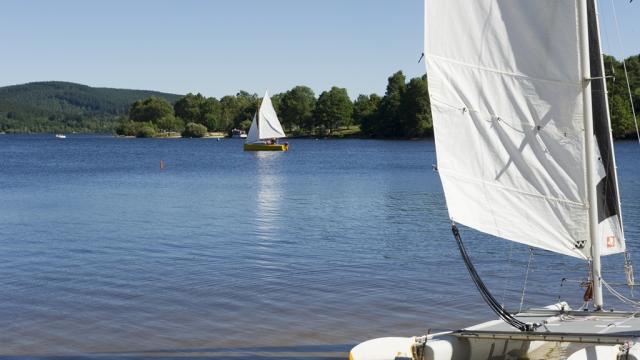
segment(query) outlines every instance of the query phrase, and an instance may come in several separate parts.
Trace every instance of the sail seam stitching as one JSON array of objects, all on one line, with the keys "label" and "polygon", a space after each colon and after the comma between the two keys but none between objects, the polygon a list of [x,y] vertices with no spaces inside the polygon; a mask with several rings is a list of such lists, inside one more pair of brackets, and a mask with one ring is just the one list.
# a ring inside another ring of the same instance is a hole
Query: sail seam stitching
[{"label": "sail seam stitching", "polygon": [[576,205],[584,208],[588,208],[588,204],[558,198],[539,194],[532,193],[506,186],[497,184],[487,181],[473,178],[461,175],[457,172],[446,169],[443,169],[440,165],[437,171],[441,174],[444,174],[461,180],[470,182],[474,182],[509,191],[521,194],[544,199],[557,202],[564,203],[572,205]]},{"label": "sail seam stitching", "polygon": [[547,79],[532,77],[524,75],[506,71],[502,71],[497,69],[475,65],[452,59],[432,54],[426,54],[427,57],[462,66],[474,69],[517,78],[526,79],[534,81],[566,85],[564,86],[578,87],[582,86],[580,82],[568,82],[564,81]]}]

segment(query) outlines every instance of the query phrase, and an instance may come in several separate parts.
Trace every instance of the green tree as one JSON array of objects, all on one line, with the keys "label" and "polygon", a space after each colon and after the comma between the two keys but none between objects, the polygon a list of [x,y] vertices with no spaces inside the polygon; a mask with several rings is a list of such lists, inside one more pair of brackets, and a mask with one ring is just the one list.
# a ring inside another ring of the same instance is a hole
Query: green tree
[{"label": "green tree", "polygon": [[252,123],[252,121],[248,120],[243,120],[239,125],[239,129],[242,130],[247,131],[249,130]]},{"label": "green tree", "polygon": [[432,132],[432,122],[430,110],[430,103],[426,75],[420,78],[414,78],[407,84],[403,94],[399,113],[400,131],[397,135],[410,138],[426,136]]},{"label": "green tree", "polygon": [[631,88],[632,93],[638,93],[633,97],[634,105],[637,111],[640,100],[640,82],[640,56],[633,56],[625,60],[626,65],[629,77],[629,87],[627,85],[623,64],[612,57],[604,55],[604,60],[606,73],[608,77],[607,85],[612,131],[614,137],[619,138],[626,137],[635,129],[629,96],[629,88]]},{"label": "green tree", "polygon": [[117,135],[124,136],[135,136],[137,132],[139,123],[134,122],[128,119],[122,118],[119,122],[115,130]]},{"label": "green tree", "polygon": [[129,118],[134,121],[141,122],[152,122],[154,123],[165,116],[174,115],[174,110],[171,104],[167,100],[153,96],[143,100],[138,100],[131,105],[129,112]]},{"label": "green tree", "polygon": [[611,119],[613,136],[617,138],[624,138],[632,132],[634,128],[633,117],[630,108],[629,102],[625,100],[622,96],[614,95],[611,99],[610,103]]},{"label": "green tree", "polygon": [[219,129],[223,128],[228,131],[234,128],[234,122],[240,111],[239,108],[239,104],[235,96],[227,95],[220,99],[220,118],[217,120]]},{"label": "green tree", "polygon": [[282,97],[285,95],[282,93],[278,93],[270,96],[271,100],[273,106],[275,111],[279,114],[281,110],[281,103]]},{"label": "green tree", "polygon": [[184,128],[184,123],[181,119],[176,117],[172,115],[168,115],[160,119],[155,123],[159,131],[164,132],[181,132]]},{"label": "green tree", "polygon": [[238,113],[234,121],[234,127],[238,127],[241,122],[247,120],[251,120],[258,109],[262,99],[256,94],[250,94],[245,91],[240,91],[236,96],[238,107]]},{"label": "green tree", "polygon": [[215,98],[207,98],[198,93],[199,94],[194,95],[190,93],[178,100],[174,106],[175,114],[187,123],[191,122],[201,124],[207,127],[211,131],[223,131],[227,129],[228,123],[224,121],[222,106],[220,102]]},{"label": "green tree", "polygon": [[386,137],[394,137],[401,136],[402,131],[399,125],[400,121],[400,109],[403,95],[405,91],[405,83],[406,79],[402,71],[399,71],[388,78],[388,83],[385,94],[381,101],[374,125],[371,130],[374,135]]},{"label": "green tree", "polygon": [[179,117],[186,122],[192,122],[201,123],[203,116],[201,110],[202,104],[206,99],[199,93],[195,95],[190,93],[183,97],[178,100],[174,105],[175,116]]},{"label": "green tree", "polygon": [[319,97],[315,107],[314,116],[316,124],[326,129],[330,132],[340,126],[350,125],[353,109],[353,105],[349,97],[346,89],[333,86],[331,90],[323,92]]},{"label": "green tree", "polygon": [[283,95],[280,102],[279,116],[283,125],[290,131],[295,127],[302,129],[306,127],[311,127],[313,118],[313,114],[316,104],[316,99],[313,90],[305,86],[296,86]]},{"label": "green tree", "polygon": [[223,131],[227,130],[227,126],[222,120],[222,107],[220,102],[215,98],[205,98],[200,104],[200,110],[201,118],[194,122],[196,122],[204,125],[211,131]]},{"label": "green tree", "polygon": [[372,94],[368,96],[366,95],[359,95],[357,99],[354,101],[353,112],[353,123],[360,125],[361,129],[364,128],[370,128],[372,120],[377,112],[380,105],[381,98],[376,94]]},{"label": "green tree", "polygon": [[191,122],[191,123],[186,124],[184,131],[182,132],[182,136],[188,138],[201,138],[207,135],[207,129],[204,125],[196,123]]},{"label": "green tree", "polygon": [[141,138],[152,138],[156,136],[157,132],[156,128],[154,124],[150,122],[146,122],[148,123],[139,123],[137,124],[137,128],[136,137]]}]

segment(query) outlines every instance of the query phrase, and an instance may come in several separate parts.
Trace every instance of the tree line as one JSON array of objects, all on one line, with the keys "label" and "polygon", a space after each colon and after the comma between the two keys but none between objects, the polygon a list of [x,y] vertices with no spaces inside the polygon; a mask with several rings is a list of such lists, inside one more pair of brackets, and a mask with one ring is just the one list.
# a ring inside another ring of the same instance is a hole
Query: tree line
[{"label": "tree line", "polygon": [[[426,76],[409,79],[400,70],[389,77],[384,96],[360,94],[353,102],[345,88],[333,87],[317,96],[312,89],[306,86],[297,86],[288,91],[273,95],[271,99],[281,122],[288,134],[295,136],[342,136],[342,129],[356,129],[351,133],[361,137],[388,138],[417,138],[430,136],[433,131],[427,80]],[[134,102],[129,109],[129,115],[121,121],[116,130],[121,135],[153,136],[159,132],[182,132],[183,136],[198,137],[210,132],[229,132],[233,129],[248,130],[253,116],[260,104],[261,98],[256,94],[241,91],[235,95],[218,98],[189,93],[172,104],[164,98],[152,97]],[[622,63],[607,55],[605,61],[608,77],[608,85],[613,134],[617,139],[635,135],[635,128]],[[640,108],[640,54],[626,60],[636,108]]]},{"label": "tree line", "polygon": [[[337,130],[358,127],[360,136],[377,137],[422,137],[430,134],[432,130],[426,76],[412,79],[407,82],[403,73],[399,71],[390,77],[385,95],[381,97],[377,94],[361,95],[352,101],[346,89],[335,87],[323,92],[317,97],[312,89],[306,86],[297,86],[288,91],[271,96],[272,103],[285,130],[290,134],[296,136],[334,136]],[[234,129],[248,130],[262,99],[256,94],[241,91],[234,96],[225,96],[220,99],[189,93],[172,104],[164,98],[152,97],[134,102],[130,107],[128,117],[122,119],[116,130],[118,134],[145,137],[168,132],[180,132],[184,135],[185,129],[192,129],[197,125],[208,132],[229,132]]]}]

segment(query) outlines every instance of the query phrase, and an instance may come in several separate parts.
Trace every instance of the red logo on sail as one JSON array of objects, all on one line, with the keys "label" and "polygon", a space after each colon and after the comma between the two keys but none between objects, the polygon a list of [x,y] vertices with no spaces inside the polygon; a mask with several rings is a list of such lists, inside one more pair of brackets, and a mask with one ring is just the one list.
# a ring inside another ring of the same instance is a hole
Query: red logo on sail
[{"label": "red logo on sail", "polygon": [[608,236],[607,239],[607,248],[615,248],[616,246],[616,237],[614,236]]}]

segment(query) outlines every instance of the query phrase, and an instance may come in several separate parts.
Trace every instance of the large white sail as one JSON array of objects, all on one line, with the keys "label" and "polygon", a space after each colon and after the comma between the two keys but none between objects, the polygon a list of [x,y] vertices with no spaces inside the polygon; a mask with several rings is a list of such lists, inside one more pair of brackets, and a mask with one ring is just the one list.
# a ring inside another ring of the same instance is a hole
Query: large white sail
[{"label": "large white sail", "polygon": [[258,123],[259,129],[259,139],[282,138],[287,137],[278,119],[275,109],[274,110],[270,97],[266,91],[259,110],[259,119]]},{"label": "large white sail", "polygon": [[277,138],[284,138],[286,135],[280,123],[270,98],[267,91],[262,100],[260,107],[254,116],[252,122],[249,132],[245,141],[247,143],[257,143],[262,142],[262,140]]},{"label": "large white sail", "polygon": [[[583,98],[584,84],[580,69],[581,61],[590,61],[580,58],[577,2],[582,0],[427,0],[426,5],[425,52],[438,159],[438,167],[452,220],[493,235],[532,246],[580,258],[590,258],[590,250]],[[603,255],[624,251],[624,245],[618,211],[609,212],[610,217],[601,219],[599,238]],[[600,177],[604,179],[612,164],[600,165]],[[618,195],[615,176],[609,183]]]}]

